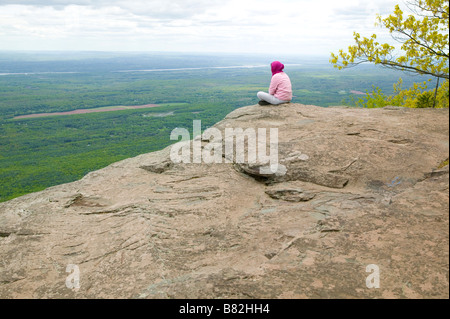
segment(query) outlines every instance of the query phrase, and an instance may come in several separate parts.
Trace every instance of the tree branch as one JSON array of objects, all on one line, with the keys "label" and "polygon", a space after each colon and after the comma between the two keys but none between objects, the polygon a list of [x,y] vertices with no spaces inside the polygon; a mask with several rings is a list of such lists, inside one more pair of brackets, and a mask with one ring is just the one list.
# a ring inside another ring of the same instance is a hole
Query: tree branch
[{"label": "tree branch", "polygon": [[[449,58],[449,55],[444,53],[435,51],[433,48],[432,49],[426,40],[426,44],[423,43],[418,40],[410,34],[409,34],[405,31],[401,29],[397,29],[394,31],[405,36],[409,39],[415,43],[419,46],[424,48],[431,52],[436,56],[440,56]],[[392,36],[394,39],[398,41],[398,40],[393,37],[395,36]]]},{"label": "tree branch", "polygon": [[383,61],[379,63],[383,66],[390,68],[414,73],[418,73],[424,75],[429,75],[440,78],[444,78],[449,79],[449,74],[439,73],[435,73],[430,71],[424,70],[411,66],[409,66],[401,64],[391,61]]}]

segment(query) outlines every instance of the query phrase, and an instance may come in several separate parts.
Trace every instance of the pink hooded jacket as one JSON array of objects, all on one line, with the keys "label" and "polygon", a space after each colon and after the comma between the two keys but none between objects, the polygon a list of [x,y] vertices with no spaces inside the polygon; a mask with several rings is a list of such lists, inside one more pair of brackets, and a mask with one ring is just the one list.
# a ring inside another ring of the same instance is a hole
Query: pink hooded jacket
[{"label": "pink hooded jacket", "polygon": [[271,65],[272,77],[269,90],[269,94],[270,94],[281,100],[286,101],[292,101],[292,87],[290,79],[287,74],[283,72],[284,66],[280,61],[274,61]]}]

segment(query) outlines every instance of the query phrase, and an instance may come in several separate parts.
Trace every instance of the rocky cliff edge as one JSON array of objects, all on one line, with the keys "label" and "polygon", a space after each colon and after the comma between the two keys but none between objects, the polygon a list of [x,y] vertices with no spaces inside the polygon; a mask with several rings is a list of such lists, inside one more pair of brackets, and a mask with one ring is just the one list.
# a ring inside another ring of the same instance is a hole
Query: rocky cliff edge
[{"label": "rocky cliff edge", "polygon": [[[340,107],[323,108],[292,103],[280,106],[250,106],[237,109],[214,126],[223,133],[226,128],[278,128],[278,156],[282,174],[261,174],[257,164],[234,163],[206,164],[173,163],[170,157],[170,148],[118,162],[89,174],[79,181],[54,187],[0,204],[0,298],[449,298],[449,167],[449,109],[410,109],[402,108],[360,109]],[[210,141],[202,140],[202,146],[207,146]]]}]

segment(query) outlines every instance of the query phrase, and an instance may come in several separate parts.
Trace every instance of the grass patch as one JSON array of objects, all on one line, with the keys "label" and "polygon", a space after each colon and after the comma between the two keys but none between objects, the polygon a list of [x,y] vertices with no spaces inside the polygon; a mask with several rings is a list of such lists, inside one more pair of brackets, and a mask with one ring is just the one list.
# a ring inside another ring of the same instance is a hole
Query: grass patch
[{"label": "grass patch", "polygon": [[447,159],[441,163],[438,167],[438,169],[441,169],[449,165],[449,159]]}]

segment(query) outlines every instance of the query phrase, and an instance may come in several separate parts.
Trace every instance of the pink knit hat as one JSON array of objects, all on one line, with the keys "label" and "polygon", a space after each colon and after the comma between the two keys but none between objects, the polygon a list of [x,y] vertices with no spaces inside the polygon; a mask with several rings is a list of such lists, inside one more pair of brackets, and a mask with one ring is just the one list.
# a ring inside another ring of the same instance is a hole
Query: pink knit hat
[{"label": "pink knit hat", "polygon": [[283,72],[284,66],[281,62],[277,61],[275,61],[271,63],[271,66],[272,76],[278,73],[279,73]]}]

